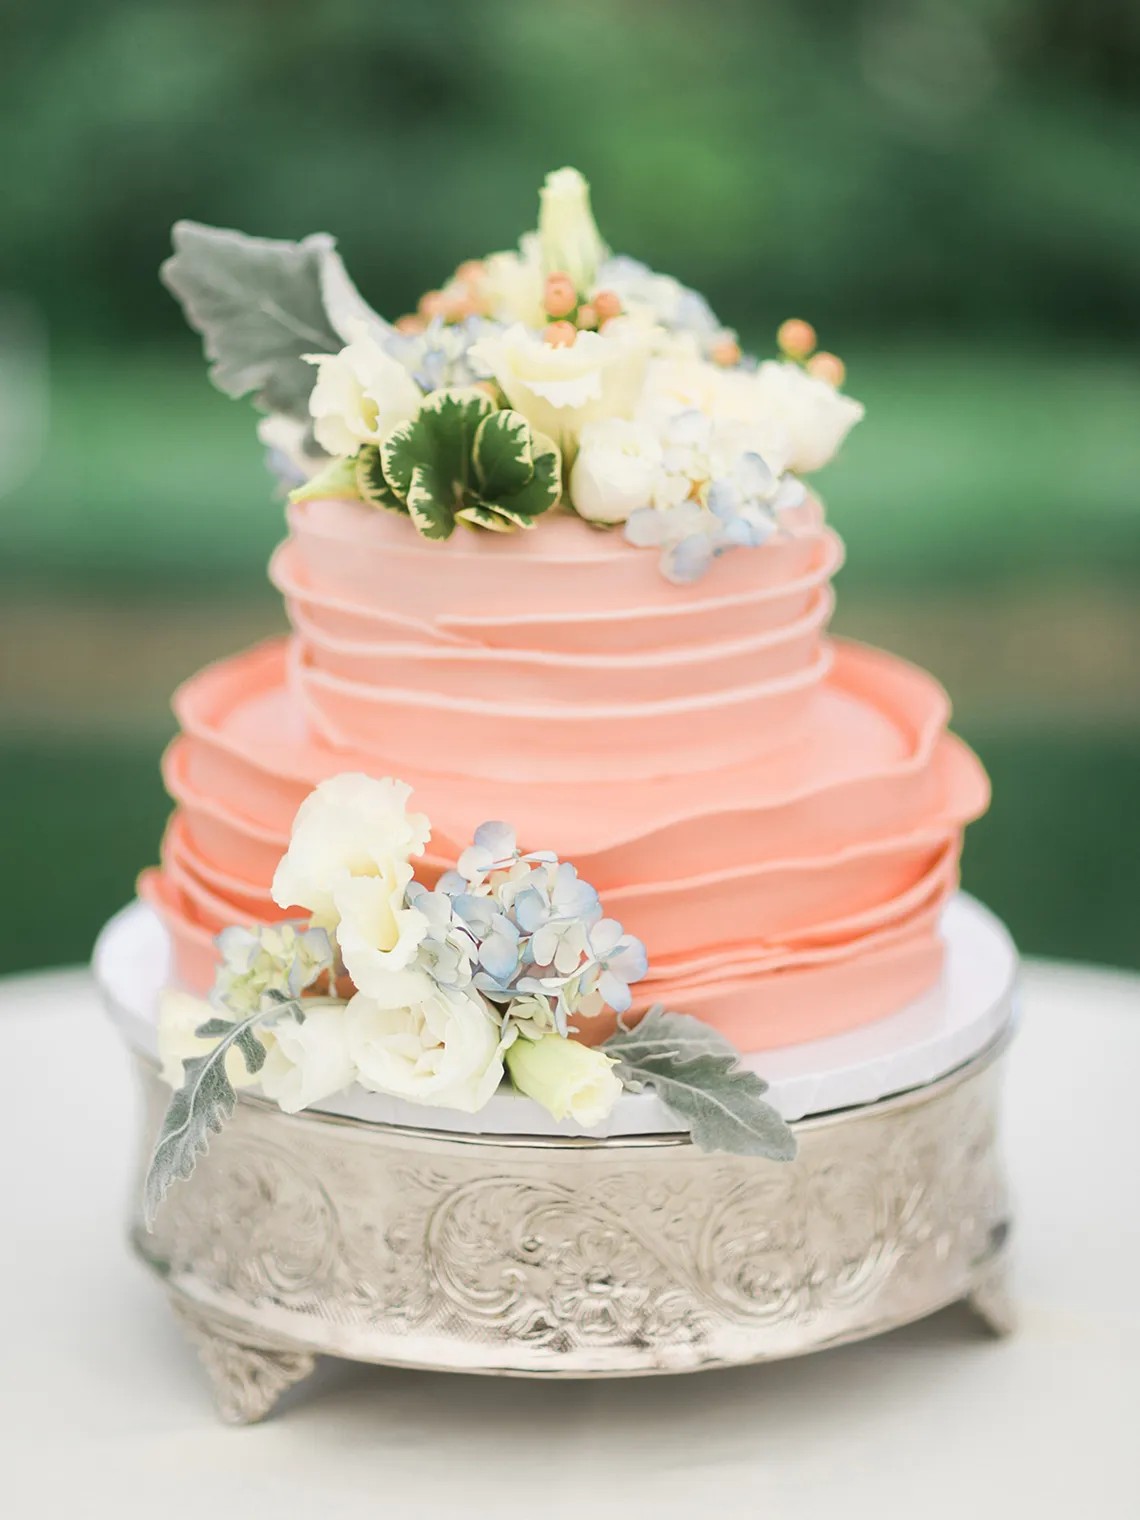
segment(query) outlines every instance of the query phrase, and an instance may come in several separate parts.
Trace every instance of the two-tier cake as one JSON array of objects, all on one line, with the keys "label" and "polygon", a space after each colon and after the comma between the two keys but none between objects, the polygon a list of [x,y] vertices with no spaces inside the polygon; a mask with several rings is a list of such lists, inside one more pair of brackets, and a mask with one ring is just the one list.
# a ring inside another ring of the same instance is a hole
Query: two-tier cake
[{"label": "two-tier cake", "polygon": [[[393,324],[360,297],[325,235],[289,245],[181,223],[163,276],[204,338],[216,384],[257,401],[271,464],[288,489],[288,534],[269,567],[293,632],[200,671],[174,698],[181,732],[164,757],[164,779],[176,803],[158,866],[139,882],[148,917],[114,945],[115,980],[140,932],[162,964],[134,1000],[174,1092],[148,1175],[147,1216],[160,1221],[171,1184],[190,1175],[225,1118],[277,1107],[352,1114],[415,1125],[478,1132],[497,1103],[497,1133],[628,1134],[651,1095],[655,1129],[689,1130],[695,1146],[779,1172],[797,1140],[756,1074],[791,1058],[800,1075],[830,1071],[829,1107],[897,1092],[920,1035],[924,1081],[944,1078],[1002,1025],[1003,971],[971,994],[962,979],[997,930],[964,923],[956,979],[943,967],[964,826],[986,808],[989,785],[975,757],[947,730],[949,700],[933,678],[891,655],[827,635],[842,547],[807,479],[830,460],[863,409],[841,391],[845,369],[802,320],[782,324],[776,357],[757,363],[696,292],[604,246],[580,175],[562,169],[542,189],[539,227],[514,250],[471,261]],[[838,1078],[854,1064],[880,1084],[854,1099]]]}]

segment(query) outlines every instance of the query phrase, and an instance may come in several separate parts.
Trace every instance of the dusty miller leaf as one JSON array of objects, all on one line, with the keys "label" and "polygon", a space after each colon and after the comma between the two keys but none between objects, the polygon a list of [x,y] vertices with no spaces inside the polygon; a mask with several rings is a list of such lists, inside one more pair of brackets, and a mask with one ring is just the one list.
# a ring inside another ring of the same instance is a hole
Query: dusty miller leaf
[{"label": "dusty miller leaf", "polygon": [[654,1007],[632,1030],[620,1029],[601,1048],[619,1061],[618,1076],[628,1087],[650,1086],[664,1106],[689,1129],[693,1143],[702,1149],[788,1161],[796,1155],[796,1136],[774,1107],[762,1098],[768,1084],[739,1065],[738,1053],[721,1035],[695,1018]]},{"label": "dusty miller leaf", "polygon": [[208,1020],[196,1032],[201,1038],[216,1038],[219,1042],[206,1054],[184,1061],[182,1087],[173,1095],[162,1123],[143,1186],[143,1216],[149,1229],[164,1197],[176,1180],[190,1178],[199,1157],[207,1151],[210,1134],[219,1132],[234,1110],[236,1096],[225,1067],[229,1048],[237,1046],[251,1074],[260,1070],[266,1056],[265,1047],[254,1032],[255,1025],[262,1025],[295,1008],[294,1002],[282,1001],[276,1009],[256,1013],[237,1023],[218,1018]]},{"label": "dusty miller leaf", "polygon": [[340,257],[330,243],[323,251],[320,260],[320,287],[323,305],[330,324],[345,344],[355,340],[362,327],[380,346],[395,329],[362,298],[350,277]]},{"label": "dusty miller leaf", "polygon": [[256,238],[232,231],[181,220],[173,229],[174,254],[161,267],[162,280],[180,302],[190,325],[202,335],[213,382],[228,395],[238,397],[251,393],[260,409],[305,419],[316,370],[300,356],[307,353],[337,353],[344,343],[326,313],[322,289],[323,267],[336,258],[333,240],[326,234],[314,234],[300,242]]}]

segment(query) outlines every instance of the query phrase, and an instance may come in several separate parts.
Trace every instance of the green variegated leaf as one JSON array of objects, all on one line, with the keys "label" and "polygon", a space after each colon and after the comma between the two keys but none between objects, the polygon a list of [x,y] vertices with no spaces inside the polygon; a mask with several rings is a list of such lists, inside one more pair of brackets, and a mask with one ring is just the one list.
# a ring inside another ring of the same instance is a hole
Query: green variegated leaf
[{"label": "green variegated leaf", "polygon": [[234,398],[250,393],[261,409],[307,420],[308,402],[316,370],[301,357],[307,353],[337,353],[344,343],[327,316],[322,293],[322,268],[334,255],[334,242],[327,234],[315,234],[298,243],[250,237],[235,231],[183,221],[173,227],[174,254],[162,266],[161,279],[181,303],[188,322],[201,335],[215,385]]},{"label": "green variegated leaf", "polygon": [[620,1028],[601,1048],[620,1063],[616,1074],[631,1088],[651,1087],[664,1106],[688,1128],[694,1144],[703,1150],[757,1156],[786,1162],[796,1155],[796,1136],[774,1107],[762,1098],[768,1084],[740,1066],[737,1051],[716,1031],[689,1016],[654,1008],[631,1031]]},{"label": "green variegated leaf", "polygon": [[395,495],[384,474],[379,447],[370,445],[361,449],[353,462],[355,491],[362,499],[373,506],[406,513],[406,505]]},{"label": "green variegated leaf", "polygon": [[532,521],[555,505],[560,498],[562,491],[561,457],[557,446],[546,436],[536,432],[532,436],[533,475],[529,483],[501,504],[511,511]]},{"label": "green variegated leaf", "polygon": [[450,499],[458,506],[467,491],[472,472],[471,457],[474,438],[479,425],[493,410],[493,403],[485,393],[475,388],[454,388],[433,393],[424,400],[415,418],[397,427],[381,447],[384,474],[396,495],[406,501],[416,466],[428,464],[440,480],[450,482]]},{"label": "green variegated leaf", "polygon": [[[479,388],[457,388],[428,395],[415,417],[395,428],[380,450],[381,474],[391,494],[406,508],[419,532],[435,540],[449,537],[457,520],[493,531],[503,532],[532,526],[535,518],[557,501],[561,488],[560,456],[552,441],[532,430],[522,415],[511,411],[496,412],[490,398]],[[357,475],[361,493],[367,501],[377,472],[370,458]],[[486,490],[487,482],[497,486],[496,495]]]},{"label": "green variegated leaf", "polygon": [[226,1057],[231,1047],[237,1046],[251,1074],[261,1070],[267,1051],[253,1030],[292,1010],[295,1005],[283,1000],[277,1009],[259,1012],[237,1023],[220,1018],[208,1020],[196,1032],[201,1038],[217,1038],[215,1046],[207,1053],[183,1062],[183,1085],[172,1098],[164,1117],[144,1182],[143,1209],[145,1223],[150,1227],[165,1195],[176,1180],[189,1178],[200,1156],[206,1152],[211,1134],[219,1132],[233,1111],[236,1096],[226,1070]]},{"label": "green variegated leaf", "polygon": [[501,502],[486,503],[483,509],[497,518],[501,529],[509,531],[514,528],[529,530],[535,526],[535,520],[527,514],[515,510],[513,503],[509,505]]},{"label": "green variegated leaf", "polygon": [[296,502],[327,497],[344,497],[357,498],[362,494],[357,483],[358,459],[349,457],[334,459],[309,480],[289,493],[289,501]]},{"label": "green variegated leaf", "polygon": [[426,538],[440,540],[448,538],[454,530],[455,517],[452,501],[448,499],[453,484],[431,464],[421,463],[414,467],[406,500],[407,508],[416,529]]},{"label": "green variegated leaf", "polygon": [[476,527],[480,527],[494,532],[509,533],[514,526],[532,526],[528,519],[521,523],[513,523],[497,509],[480,504],[476,504],[461,509],[455,514],[457,519]]},{"label": "green variegated leaf", "polygon": [[481,499],[489,503],[511,496],[525,487],[534,476],[532,445],[535,436],[525,418],[519,413],[506,408],[483,418],[475,435],[472,454],[475,475]]}]

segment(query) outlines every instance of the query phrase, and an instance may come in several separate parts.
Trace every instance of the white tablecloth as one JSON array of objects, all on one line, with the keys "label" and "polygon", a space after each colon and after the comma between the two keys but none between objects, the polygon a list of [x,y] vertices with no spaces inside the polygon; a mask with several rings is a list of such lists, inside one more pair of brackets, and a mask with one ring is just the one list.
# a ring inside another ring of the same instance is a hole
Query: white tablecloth
[{"label": "white tablecloth", "polygon": [[0,981],[0,1326],[0,1513],[14,1520],[254,1517],[496,1516],[496,1520],[627,1517],[887,1518],[1140,1516],[1136,1421],[1140,1415],[1140,977],[1058,965],[1030,965],[1025,978],[1024,1024],[1011,1060],[1007,1138],[1018,1211],[1016,1290],[1023,1326],[1012,1341],[990,1341],[959,1307],[881,1339],[787,1363],[648,1381],[534,1384],[328,1364],[264,1425],[234,1430],[218,1423],[204,1378],[156,1284],[128,1253],[122,1230],[133,1143],[133,1096],[126,1058],[80,971]]}]

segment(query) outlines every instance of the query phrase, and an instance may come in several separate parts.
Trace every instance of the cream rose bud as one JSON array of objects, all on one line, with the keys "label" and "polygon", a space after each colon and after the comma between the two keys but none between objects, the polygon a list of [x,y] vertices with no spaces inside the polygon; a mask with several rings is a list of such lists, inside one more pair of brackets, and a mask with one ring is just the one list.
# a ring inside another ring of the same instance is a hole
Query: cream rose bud
[{"label": "cream rose bud", "polygon": [[485,1106],[503,1078],[503,1042],[500,1020],[477,993],[467,990],[444,989],[428,982],[423,998],[404,1006],[383,1007],[360,992],[349,1002],[346,1013],[349,1046],[360,1084],[369,1089],[413,1102],[473,1113]]},{"label": "cream rose bud", "polygon": [[295,1113],[349,1086],[354,1079],[355,1073],[348,1047],[344,1004],[314,1006],[307,1010],[303,1019],[283,1018],[274,1023],[266,1060],[258,1076],[262,1093],[287,1113]]},{"label": "cream rose bud", "polygon": [[409,858],[422,853],[431,832],[427,817],[406,811],[412,788],[400,781],[346,772],[321,783],[302,803],[294,819],[289,847],[276,869],[271,889],[274,901],[283,908],[301,907],[311,913],[314,925],[334,931],[341,917],[335,898],[337,888],[351,877],[381,877],[394,895],[398,879],[410,880]]},{"label": "cream rose bud", "polygon": [[385,351],[361,322],[352,341],[335,355],[312,354],[303,356],[317,367],[318,375],[309,400],[314,436],[321,447],[334,457],[355,454],[366,444],[383,442],[398,424],[416,415],[424,395],[402,364]]},{"label": "cream rose bud", "polygon": [[[161,1080],[177,1092],[185,1080],[184,1062],[206,1054],[217,1044],[217,1039],[198,1037],[196,1030],[211,1020],[219,1017],[218,1011],[207,1001],[174,989],[166,989],[160,1000],[158,1022],[158,1053],[161,1064]],[[225,1068],[228,1079],[235,1090],[250,1085],[257,1078],[249,1073],[240,1050],[233,1045],[225,1055]]]},{"label": "cream rose bud", "polygon": [[558,271],[568,274],[578,293],[584,294],[592,287],[598,268],[608,251],[600,236],[591,209],[588,183],[577,169],[565,168],[549,173],[540,194],[539,237],[543,270],[547,274]]},{"label": "cream rose bud", "polygon": [[556,1120],[571,1119],[583,1128],[593,1128],[608,1116],[622,1091],[622,1084],[612,1070],[617,1063],[601,1051],[554,1034],[548,1034],[537,1040],[517,1039],[507,1052],[506,1065],[516,1088],[543,1106]]},{"label": "cream rose bud", "polygon": [[593,420],[584,426],[579,439],[579,451],[570,476],[570,495],[575,508],[582,517],[594,522],[611,524],[625,522],[634,511],[651,503],[662,462],[662,448],[655,431],[648,425],[618,418]]},{"label": "cream rose bud", "polygon": [[849,431],[865,415],[863,406],[824,381],[811,376],[793,362],[767,361],[760,365],[753,380],[761,412],[766,422],[783,430],[788,449],[787,468],[798,474],[810,473],[823,467],[832,459]]}]

